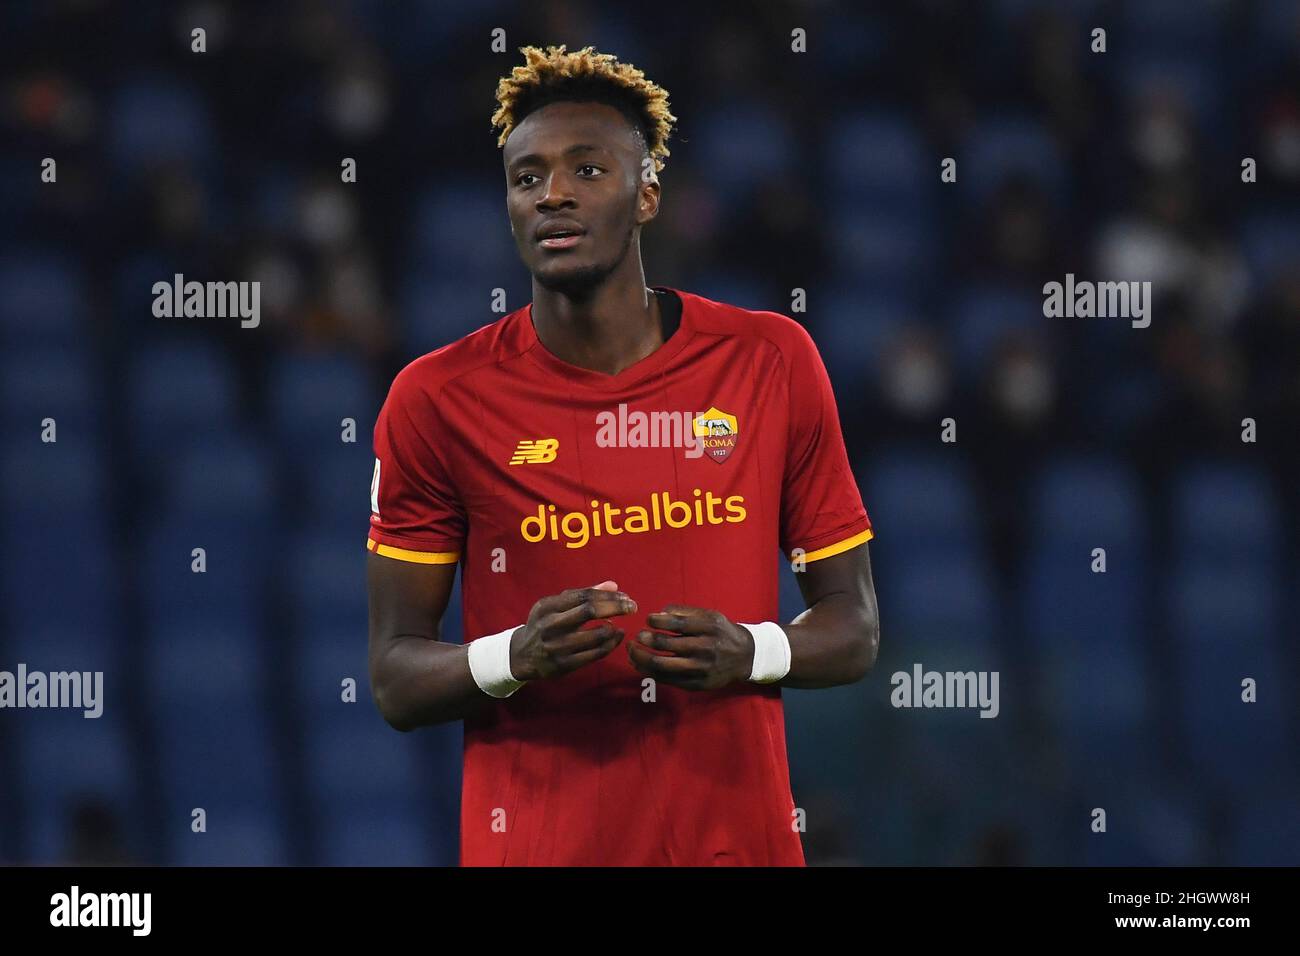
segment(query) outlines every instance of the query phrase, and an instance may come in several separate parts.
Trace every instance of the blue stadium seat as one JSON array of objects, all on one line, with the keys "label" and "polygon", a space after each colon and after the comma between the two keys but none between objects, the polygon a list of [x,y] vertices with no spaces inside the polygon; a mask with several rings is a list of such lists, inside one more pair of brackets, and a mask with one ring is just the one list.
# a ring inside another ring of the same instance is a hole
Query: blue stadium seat
[{"label": "blue stadium seat", "polygon": [[1223,94],[1225,83],[1216,58],[1207,51],[1197,54],[1179,47],[1174,54],[1164,55],[1147,48],[1139,48],[1122,62],[1115,72],[1116,88],[1131,101],[1138,101],[1147,96],[1170,97],[1186,107],[1190,119],[1207,138],[1224,133]]},{"label": "blue stadium seat", "polygon": [[1118,8],[1126,46],[1153,52],[1193,53],[1204,58],[1216,51],[1231,25],[1228,21],[1227,8],[1216,0],[1145,0],[1140,4],[1131,4]]},{"label": "blue stadium seat", "polygon": [[826,187],[837,203],[869,201],[874,208],[890,213],[915,216],[934,201],[933,191],[938,180],[939,158],[928,146],[915,124],[905,113],[863,113],[842,116],[835,125],[824,153],[830,169]]},{"label": "blue stadium seat", "polygon": [[1058,145],[1046,128],[1034,120],[1021,117],[999,117],[981,122],[968,136],[957,155],[959,171],[958,184],[966,201],[975,204],[983,203],[1012,175],[1028,177],[1038,183],[1058,206],[1068,203],[1067,170]]},{"label": "blue stadium seat", "polygon": [[792,783],[806,781],[818,788],[833,788],[857,795],[864,795],[875,781],[871,762],[862,758],[867,754],[879,755],[885,744],[885,723],[889,718],[886,695],[888,681],[877,675],[875,682],[882,690],[876,694],[860,683],[806,692],[783,690],[783,703]]},{"label": "blue stadium seat", "polygon": [[205,833],[193,833],[186,813],[178,827],[173,820],[167,821],[171,845],[169,865],[208,867],[213,866],[283,866],[290,864],[284,819],[280,813],[252,807],[228,811],[220,807],[208,810]]},{"label": "blue stadium seat", "polygon": [[1274,486],[1269,474],[1257,466],[1224,462],[1207,462],[1185,468],[1177,477],[1173,497],[1173,523],[1175,547],[1190,556],[1212,554],[1218,559],[1269,563],[1280,559],[1283,546],[1284,519]]},{"label": "blue stadium seat", "polygon": [[[502,22],[512,8],[508,0],[487,0],[470,8],[453,4],[431,3],[412,4],[400,19],[390,15],[391,9],[382,4],[359,4],[348,9],[349,20],[357,25],[357,33],[368,37],[397,62],[415,66],[424,62],[431,44],[444,44],[450,50],[460,43],[466,29],[480,24]],[[584,42],[591,41],[599,49],[623,49],[596,42],[588,30],[596,25],[594,11],[592,16],[584,19]],[[435,103],[424,104],[435,117],[443,113]],[[445,122],[451,123],[451,117],[443,117]],[[641,62],[632,57],[631,62]]]},{"label": "blue stadium seat", "polygon": [[[1020,764],[1013,746],[1016,706],[1010,682],[999,681],[1001,711],[995,719],[980,718],[978,708],[896,708],[886,732],[892,742],[882,766],[872,770],[873,777],[890,776],[905,781],[909,842],[901,850],[899,862],[937,865],[967,863],[990,828],[1019,820],[1026,803],[1032,803],[1036,783]],[[907,655],[921,661],[927,669],[963,669],[962,661],[919,648]],[[911,667],[890,664],[883,668],[882,675]],[[982,666],[966,659],[967,670]]]},{"label": "blue stadium seat", "polygon": [[52,526],[42,538],[6,530],[0,562],[0,570],[4,577],[5,613],[14,628],[29,628],[47,625],[79,628],[94,633],[102,633],[112,627],[122,594],[123,583],[104,528],[89,520]]},{"label": "blue stadium seat", "polygon": [[[55,710],[25,711],[16,715],[20,772],[18,776],[28,820],[26,858],[37,863],[64,859],[68,846],[70,815],[80,799],[91,798],[109,807],[124,824],[133,814],[139,795],[137,766],[122,715],[127,704],[127,688],[105,676],[101,718],[84,718],[82,710]],[[43,667],[38,660],[29,660],[29,668]]]},{"label": "blue stadium seat", "polygon": [[414,807],[422,801],[427,787],[418,766],[418,739],[397,732],[388,726],[372,707],[363,702],[347,703],[339,701],[336,694],[336,704],[316,711],[316,719],[302,728],[306,737],[310,792],[320,807],[329,812],[352,806],[386,805]]},{"label": "blue stadium seat", "polygon": [[836,82],[860,82],[864,69],[880,63],[889,55],[894,41],[886,18],[878,10],[870,8],[856,9],[846,7],[836,13],[834,30],[817,31],[817,61],[807,65],[826,74],[825,82],[832,84]]},{"label": "blue stadium seat", "polygon": [[295,619],[310,628],[344,625],[354,627],[359,636],[364,636],[367,619],[365,531],[361,522],[353,522],[357,526],[341,533],[309,530],[293,537],[284,551],[289,564],[285,569],[289,591],[288,595]]},{"label": "blue stadium seat", "polygon": [[39,196],[38,188],[33,182],[29,172],[31,168],[30,160],[16,152],[0,157],[0,220],[11,224],[16,229],[21,229],[24,218],[28,216],[36,206],[36,201]]},{"label": "blue stadium seat", "polygon": [[19,345],[30,347],[39,343],[71,349],[76,348],[90,329],[90,305],[82,271],[70,257],[57,253],[32,250],[6,252],[0,259],[0,341],[5,344],[6,351]]},{"label": "blue stadium seat", "polygon": [[988,563],[974,548],[954,543],[905,549],[891,556],[895,562],[890,574],[877,581],[883,620],[887,620],[895,640],[901,645],[953,649],[954,667],[984,669],[992,666],[979,663],[997,658],[995,638],[1003,626]]},{"label": "blue stadium seat", "polygon": [[253,710],[246,699],[211,700],[209,710],[172,708],[158,711],[160,771],[163,777],[164,806],[172,816],[188,815],[193,808],[236,810],[278,806],[282,795],[280,753],[269,737],[270,725],[261,713]]},{"label": "blue stadium seat", "polygon": [[1251,793],[1236,806],[1232,815],[1233,825],[1223,866],[1262,866],[1295,867],[1300,865],[1300,801],[1296,800],[1297,782],[1294,773],[1280,775],[1280,779],[1262,791]]},{"label": "blue stadium seat", "polygon": [[[992,5],[998,27],[1002,29],[1013,27],[1029,15],[1039,13],[1043,10],[1042,0],[995,0]],[[1075,18],[1091,14],[1104,5],[1107,0],[1060,0],[1052,4],[1052,9],[1063,14],[1068,14]]]},{"label": "blue stadium seat", "polygon": [[341,813],[326,820],[319,836],[320,864],[326,866],[353,866],[414,867],[455,865],[458,861],[458,847],[439,845],[431,832],[426,815],[419,812],[362,811],[354,813]]},{"label": "blue stadium seat", "polygon": [[307,469],[301,473],[300,484],[306,504],[305,511],[314,527],[324,532],[350,536],[350,540],[364,548],[364,539],[369,526],[370,505],[369,494],[374,468],[373,441],[373,422],[365,425],[358,420],[358,440],[356,444],[340,444],[339,448],[328,451],[307,462]]},{"label": "blue stadium seat", "polygon": [[1241,227],[1239,233],[1241,248],[1254,281],[1262,287],[1283,275],[1293,272],[1300,261],[1300,209],[1292,208],[1271,208],[1266,212],[1255,213],[1249,216]]},{"label": "blue stadium seat", "polygon": [[[1189,866],[1213,864],[1212,845],[1203,806],[1183,791],[1176,791],[1167,783],[1152,779],[1149,772],[1144,777],[1106,788],[1081,787],[1075,802],[1060,815],[1067,822],[1070,848],[1069,864],[1093,866]],[[1091,829],[1094,807],[1106,810],[1106,831],[1098,834]]]},{"label": "blue stadium seat", "polygon": [[465,282],[491,288],[517,264],[517,252],[512,235],[502,187],[502,179],[488,176],[455,182],[439,177],[439,185],[425,190],[416,204],[412,226],[412,271],[432,271],[444,278],[460,278]]},{"label": "blue stadium seat", "polygon": [[[274,651],[267,643],[260,629],[241,627],[234,623],[202,617],[187,621],[158,619],[149,614],[146,625],[148,664],[157,675],[166,675],[171,668],[185,684],[185,693],[192,695],[201,704],[208,697],[222,699],[238,691],[255,697],[258,683],[265,679]],[[163,702],[169,702],[177,691],[170,684],[153,689]],[[209,666],[206,659],[212,655],[219,655],[221,660]]]},{"label": "blue stadium seat", "polygon": [[81,436],[62,434],[58,442],[45,444],[28,440],[4,453],[2,486],[6,501],[21,503],[21,507],[7,518],[0,533],[0,578],[11,623],[25,627],[44,622],[98,630],[106,625],[119,594],[118,565],[112,553],[106,517],[112,509],[105,492],[106,469],[93,445]]},{"label": "blue stadium seat", "polygon": [[[365,631],[338,626],[332,630],[297,633],[291,654],[300,665],[293,670],[293,689],[296,712],[300,714],[307,756],[306,790],[311,799],[312,827],[320,863],[327,865],[357,865],[384,860],[376,857],[386,846],[393,865],[455,865],[458,859],[460,778],[462,753],[461,728],[453,723],[427,729],[419,735],[403,735],[387,726],[377,711],[368,688]],[[357,679],[357,701],[348,704],[341,700],[341,682],[345,676]],[[437,774],[431,781],[422,770],[431,757]]]},{"label": "blue stadium seat", "polygon": [[838,394],[841,389],[860,388],[863,380],[876,381],[882,376],[889,346],[894,337],[918,322],[922,315],[907,297],[880,295],[864,299],[859,286],[833,286],[824,297],[809,304],[810,326],[815,342]]},{"label": "blue stadium seat", "polygon": [[143,343],[152,340],[162,331],[177,331],[200,332],[193,325],[196,320],[180,318],[175,319],[159,318],[153,315],[154,295],[152,289],[156,282],[172,283],[177,273],[184,274],[184,268],[173,254],[161,249],[124,250],[124,256],[113,279],[113,305],[115,325],[140,337]]},{"label": "blue stadium seat", "polygon": [[1174,565],[1171,583],[1172,612],[1178,625],[1174,630],[1189,647],[1235,646],[1252,648],[1271,645],[1282,632],[1281,601],[1277,578],[1280,568],[1247,564],[1225,567],[1212,552],[1185,556]]},{"label": "blue stadium seat", "polygon": [[[29,862],[46,863],[68,859],[71,815],[83,799],[96,801],[117,818],[129,851],[139,831],[137,762],[135,750],[125,723],[131,707],[132,686],[115,628],[72,624],[59,625],[48,620],[13,620],[7,643],[0,641],[0,656],[11,673],[21,661],[31,671],[49,674],[61,671],[102,672],[97,702],[83,697],[80,708],[8,711],[12,733],[5,735],[15,748],[16,772],[12,775],[13,799],[24,806],[20,856]],[[0,793],[0,810],[8,809],[8,819],[15,819],[17,808],[4,808],[5,798]],[[97,710],[101,716],[87,718],[83,714]]]},{"label": "blue stadium seat", "polygon": [[[144,553],[139,556],[145,611],[150,620],[170,627],[205,621],[246,631],[261,627],[270,575],[278,554],[273,548],[280,546],[272,529],[239,527],[219,516],[200,518],[163,519],[154,523],[145,537]],[[194,572],[195,548],[204,548],[205,572]]]},{"label": "blue stadium seat", "polygon": [[[936,796],[950,830],[943,833],[938,845],[917,855],[926,862],[947,863],[992,820],[986,815],[1017,771],[1013,731],[1024,719],[1026,701],[1009,666],[1012,662],[998,640],[1002,622],[986,563],[971,547],[955,545],[909,548],[896,555],[890,551],[891,572],[876,579],[882,619],[881,644],[873,683],[863,689],[879,708],[889,707],[887,720],[877,717],[891,752],[906,754],[900,771],[913,775],[912,786]],[[962,681],[964,706],[915,706],[917,692],[923,693],[928,672],[975,674],[975,685]],[[921,669],[921,685],[917,687],[916,667]],[[983,693],[996,694],[996,698],[982,699]]]},{"label": "blue stadium seat", "polygon": [[192,442],[233,428],[239,412],[238,381],[230,360],[219,347],[206,340],[142,345],[132,363],[128,387],[129,421],[133,447],[146,464],[165,460]]},{"label": "blue stadium seat", "polygon": [[107,124],[109,157],[119,172],[140,173],[161,164],[179,161],[199,166],[216,162],[220,153],[215,149],[208,109],[204,99],[178,84],[174,76],[155,76],[124,84],[112,96]]},{"label": "blue stadium seat", "polygon": [[834,238],[835,268],[840,276],[851,277],[887,294],[910,295],[920,293],[931,279],[929,271],[934,261],[939,237],[928,220],[913,214],[892,214],[863,205],[839,204],[831,214],[831,228]]},{"label": "blue stadium seat", "polygon": [[1104,766],[1112,772],[1147,773],[1159,749],[1152,725],[1154,685],[1140,647],[1111,644],[1092,649],[1071,645],[1050,647],[1038,652],[1034,688],[1046,704],[1046,712],[1061,747],[1065,774],[1076,783]]},{"label": "blue stadium seat", "polygon": [[702,168],[726,172],[711,179],[711,185],[718,200],[725,206],[730,206],[765,181],[778,178],[790,170],[796,138],[778,111],[758,100],[742,98],[729,100],[724,107],[715,107],[699,117],[697,151],[701,158]]},{"label": "blue stadium seat", "polygon": [[1094,573],[1090,553],[1073,542],[1059,544],[1047,542],[1029,548],[1021,583],[1025,601],[1025,620],[1031,639],[1045,650],[1053,648],[1115,647],[1135,652],[1145,645],[1146,602],[1153,576],[1146,551],[1107,547],[1107,571]]},{"label": "blue stadium seat", "polygon": [[98,671],[103,673],[105,685],[114,696],[119,707],[124,704],[123,694],[127,694],[132,678],[118,628],[113,626],[95,630],[47,621],[23,621],[9,636],[3,650],[4,659],[12,662],[23,661],[32,669],[43,671]]},{"label": "blue stadium seat", "polygon": [[[417,865],[438,856],[446,863],[455,863],[454,851],[448,845],[435,846],[427,821],[439,811],[430,809],[431,802],[445,815],[453,816],[454,793],[430,794],[429,784],[418,768],[418,739],[398,733],[387,726],[368,703],[340,703],[336,693],[333,705],[315,710],[316,717],[304,726],[308,765],[308,787],[319,854],[327,865],[355,865],[373,861],[387,847],[394,864]],[[441,829],[443,841],[455,826]]]},{"label": "blue stadium seat", "polygon": [[41,443],[39,433],[9,440],[3,450],[3,470],[0,475],[6,500],[22,506],[6,519],[20,526],[29,518],[43,526],[63,515],[107,514],[112,509],[108,495],[108,466],[94,437],[59,431],[57,442]]},{"label": "blue stadium seat", "polygon": [[1089,554],[1094,547],[1106,547],[1109,557],[1111,548],[1130,549],[1144,547],[1148,536],[1148,521],[1144,511],[1142,491],[1135,475],[1125,464],[1103,457],[1065,456],[1048,461],[1040,471],[1033,504],[1031,533],[1036,541],[1064,547],[1084,548]]},{"label": "blue stadium seat", "polygon": [[314,457],[342,446],[343,420],[349,418],[355,420],[355,443],[364,447],[371,444],[374,423],[379,407],[368,373],[358,358],[344,354],[289,354],[278,360],[271,372],[268,400],[270,413],[276,433],[295,459],[304,456]]},{"label": "blue stadium seat", "polygon": [[[1296,764],[1286,745],[1285,715],[1293,704],[1293,683],[1282,668],[1276,643],[1281,634],[1281,604],[1276,569],[1226,565],[1211,553],[1178,562],[1170,579],[1169,610],[1172,634],[1178,642],[1176,668],[1181,728],[1190,762],[1210,785],[1229,793],[1247,792],[1277,774],[1277,768]],[[1249,677],[1257,681],[1257,702],[1242,702],[1242,680]]]},{"label": "blue stadium seat", "polygon": [[0,433],[18,440],[25,438],[39,441],[43,419],[54,418],[58,432],[65,436],[93,434],[100,423],[103,404],[90,363],[83,355],[63,349],[39,348],[5,354],[0,375],[0,405],[3,409]]},{"label": "blue stadium seat", "polygon": [[264,232],[276,235],[291,235],[297,227],[300,215],[303,183],[290,166],[283,162],[268,162],[260,168],[256,186],[257,192],[251,203],[257,226]]},{"label": "blue stadium seat", "polygon": [[283,808],[284,767],[283,750],[265,706],[265,664],[210,641],[184,640],[168,643],[174,632],[157,629],[150,634],[147,668],[150,697],[150,713],[158,746],[165,809],[170,819],[188,822],[191,809],[201,806],[213,817],[219,813],[278,812]]},{"label": "blue stadium seat", "polygon": [[1041,336],[1043,326],[1042,301],[1040,297],[995,286],[973,286],[963,291],[956,301],[949,318],[950,337],[958,370],[969,382],[977,379],[989,366],[998,346],[1009,338],[1017,336]]},{"label": "blue stadium seat", "polygon": [[[340,707],[356,707],[361,713],[359,720],[373,716],[374,720],[381,720],[370,693],[368,667],[368,633],[365,619],[359,623],[338,622],[330,626],[313,626],[295,618],[290,652],[295,664],[291,677],[295,711],[307,722],[326,720]],[[348,678],[356,680],[356,702],[350,705],[342,701],[343,681]]]},{"label": "blue stadium seat", "polygon": [[1250,8],[1253,16],[1250,40],[1252,55],[1255,67],[1261,71],[1275,67],[1280,62],[1294,55],[1294,39],[1300,27],[1300,7],[1291,0],[1261,0]]},{"label": "blue stadium seat", "polygon": [[219,518],[256,525],[270,521],[277,504],[275,483],[276,475],[271,456],[262,442],[237,433],[220,433],[179,451],[163,469],[167,480],[163,500],[168,514],[190,518]]},{"label": "blue stadium seat", "polygon": [[[504,314],[490,311],[493,303],[482,285],[472,285],[459,276],[436,277],[421,273],[411,276],[403,287],[400,299],[400,318],[406,354],[415,357],[444,346],[484,326],[502,318]],[[505,308],[507,313],[528,304],[531,295],[527,289],[499,283],[491,288],[501,287],[506,290]]]},{"label": "blue stadium seat", "polygon": [[763,283],[741,273],[715,270],[703,276],[689,290],[710,299],[744,308],[758,310],[774,310],[789,315],[787,306],[773,301]]},{"label": "blue stadium seat", "polygon": [[950,453],[922,451],[887,451],[872,458],[864,470],[858,472],[866,478],[864,498],[868,512],[886,516],[890,526],[890,547],[942,550],[947,547],[973,548],[982,537],[981,512],[965,460]]}]

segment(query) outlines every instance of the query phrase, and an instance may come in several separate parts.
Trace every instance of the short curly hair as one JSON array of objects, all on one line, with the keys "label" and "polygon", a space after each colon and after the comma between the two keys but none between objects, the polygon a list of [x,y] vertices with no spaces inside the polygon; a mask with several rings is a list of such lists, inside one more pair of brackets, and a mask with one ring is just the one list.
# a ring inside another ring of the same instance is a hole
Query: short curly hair
[{"label": "short curly hair", "polygon": [[591,45],[575,52],[566,52],[566,45],[542,48],[532,46],[521,47],[526,64],[512,68],[511,75],[500,78],[496,92],[498,108],[492,117],[493,129],[499,128],[498,146],[503,148],[510,133],[530,113],[543,106],[560,101],[601,102],[615,107],[625,114],[640,130],[657,173],[663,170],[669,151],[666,144],[677,118],[670,112],[667,91],[648,80],[640,69],[618,61],[612,54],[598,54]]}]

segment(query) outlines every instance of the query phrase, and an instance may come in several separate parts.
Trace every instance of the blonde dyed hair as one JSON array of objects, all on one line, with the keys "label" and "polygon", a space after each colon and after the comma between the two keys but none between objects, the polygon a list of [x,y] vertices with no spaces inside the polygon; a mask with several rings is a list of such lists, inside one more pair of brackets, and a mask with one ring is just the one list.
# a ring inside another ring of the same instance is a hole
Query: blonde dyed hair
[{"label": "blonde dyed hair", "polygon": [[499,80],[496,92],[498,108],[492,117],[493,129],[499,129],[498,146],[503,148],[510,133],[530,113],[544,105],[559,101],[593,101],[615,106],[637,118],[656,172],[661,172],[670,153],[667,142],[677,118],[670,111],[667,91],[646,78],[641,70],[629,64],[619,62],[613,55],[596,53],[591,45],[575,52],[566,52],[566,45],[543,48],[531,46],[521,48],[525,61]]}]

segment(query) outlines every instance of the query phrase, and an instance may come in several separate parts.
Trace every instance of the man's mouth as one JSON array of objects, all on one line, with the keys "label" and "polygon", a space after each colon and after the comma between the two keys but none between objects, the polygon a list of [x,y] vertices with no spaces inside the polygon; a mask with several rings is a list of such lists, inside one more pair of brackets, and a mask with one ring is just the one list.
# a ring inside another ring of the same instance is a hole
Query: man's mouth
[{"label": "man's mouth", "polygon": [[575,245],[585,233],[584,226],[575,220],[557,217],[546,221],[537,227],[536,236],[539,245],[543,248],[553,250],[567,249]]},{"label": "man's mouth", "polygon": [[584,237],[580,234],[563,234],[542,239],[539,244],[544,248],[549,249],[565,249],[577,244]]}]

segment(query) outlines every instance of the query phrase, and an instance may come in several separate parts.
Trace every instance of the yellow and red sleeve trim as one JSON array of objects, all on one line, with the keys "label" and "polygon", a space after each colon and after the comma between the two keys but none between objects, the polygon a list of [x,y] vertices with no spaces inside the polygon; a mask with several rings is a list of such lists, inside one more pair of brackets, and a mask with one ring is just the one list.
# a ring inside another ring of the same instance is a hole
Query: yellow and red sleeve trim
[{"label": "yellow and red sleeve trim", "polygon": [[859,533],[812,551],[806,552],[802,557],[803,562],[808,562],[830,557],[847,551],[874,538],[874,529],[868,528]]},{"label": "yellow and red sleeve trim", "polygon": [[454,564],[458,562],[460,555],[457,551],[442,552],[409,550],[378,542],[373,538],[367,537],[367,549],[382,556],[413,563],[426,564]]}]

